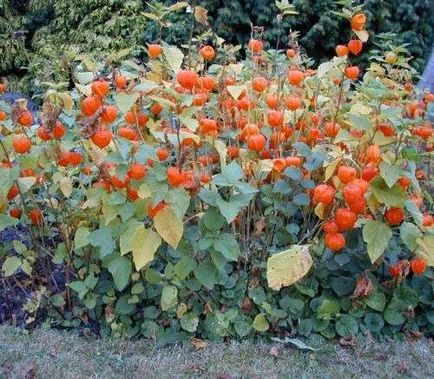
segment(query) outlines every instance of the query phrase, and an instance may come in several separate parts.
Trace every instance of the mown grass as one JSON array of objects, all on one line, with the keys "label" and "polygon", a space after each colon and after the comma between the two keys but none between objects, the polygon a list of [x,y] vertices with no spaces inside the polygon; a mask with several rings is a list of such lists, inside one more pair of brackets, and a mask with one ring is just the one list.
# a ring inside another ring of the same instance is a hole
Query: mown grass
[{"label": "mown grass", "polygon": [[[124,341],[109,339],[87,339],[67,332],[38,330],[29,335],[18,329],[2,326],[0,330],[0,378],[167,378],[190,377],[225,378],[299,378],[303,377],[336,378],[391,378],[406,377],[423,378],[434,377],[434,341],[425,339],[414,342],[390,342],[380,344],[368,339],[357,343],[356,347],[342,347],[335,342],[309,342],[321,350],[314,352],[304,352],[288,346],[280,346],[267,341],[251,342],[209,343],[205,349],[197,350],[191,344],[187,344],[158,348],[145,341]],[[269,353],[272,347],[277,356]]]}]

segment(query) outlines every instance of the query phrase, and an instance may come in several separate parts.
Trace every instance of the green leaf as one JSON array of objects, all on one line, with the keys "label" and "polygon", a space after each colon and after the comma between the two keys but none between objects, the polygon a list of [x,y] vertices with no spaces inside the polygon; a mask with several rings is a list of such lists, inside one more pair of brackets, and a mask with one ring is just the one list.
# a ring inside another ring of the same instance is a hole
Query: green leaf
[{"label": "green leaf", "polygon": [[384,312],[384,319],[391,325],[396,326],[401,325],[405,322],[405,318],[403,313],[403,309],[401,307],[397,306],[392,303],[392,304],[388,306]]},{"label": "green leaf", "polygon": [[422,235],[423,235],[421,231],[417,226],[410,222],[403,222],[400,227],[400,236],[403,242],[408,246],[410,250],[414,251],[418,246],[417,239],[422,237]]},{"label": "green leaf", "polygon": [[379,221],[374,221],[370,220],[365,223],[363,230],[363,238],[367,245],[367,251],[371,261],[373,263],[382,256],[388,245],[389,241],[392,237],[393,233],[390,227],[384,223]]},{"label": "green leaf", "polygon": [[158,88],[158,84],[155,82],[143,79],[133,88],[134,92],[143,92],[148,93],[155,89],[156,88]]},{"label": "green leaf", "polygon": [[400,167],[388,164],[388,163],[384,161],[382,162],[381,162],[379,166],[380,172],[381,177],[382,177],[389,188],[391,188],[403,174],[403,170]]},{"label": "green leaf", "polygon": [[220,212],[225,218],[228,223],[231,223],[236,217],[241,210],[243,206],[243,204],[241,204],[235,201],[230,201],[228,202],[224,200],[218,195],[219,197],[217,198],[216,203],[220,211]]},{"label": "green leaf", "polygon": [[370,186],[370,190],[375,197],[380,203],[384,204],[389,207],[403,206],[407,198],[407,194],[400,186],[396,184],[389,188],[384,179],[380,177],[378,177],[371,182]]},{"label": "green leaf", "polygon": [[82,85],[86,85],[92,82],[93,81],[95,76],[93,72],[77,72],[76,75],[78,82]]},{"label": "green leaf", "polygon": [[229,261],[236,261],[238,257],[240,252],[238,243],[233,235],[229,233],[222,233],[219,238],[214,240],[214,244],[213,245],[215,250],[219,252]]},{"label": "green leaf", "polygon": [[167,311],[174,308],[176,306],[177,302],[178,288],[172,285],[170,285],[164,287],[162,292],[161,299],[161,307],[163,311]]},{"label": "green leaf", "polygon": [[197,265],[196,261],[192,258],[186,255],[184,255],[181,259],[181,260],[176,263],[174,267],[174,271],[178,279],[182,280],[186,278],[196,267]]},{"label": "green leaf", "polygon": [[207,260],[202,262],[198,265],[194,271],[195,276],[198,281],[205,287],[209,290],[212,290],[217,282],[218,272],[214,264],[211,261]]},{"label": "green leaf", "polygon": [[342,315],[336,323],[336,330],[338,334],[342,337],[348,337],[356,335],[358,331],[358,323],[355,317],[354,317],[350,315]]},{"label": "green leaf", "polygon": [[18,257],[14,256],[10,256],[5,259],[5,260],[2,266],[2,270],[4,273],[6,277],[14,275],[20,267],[22,263],[22,262]]},{"label": "green leaf", "polygon": [[205,213],[202,219],[207,229],[211,231],[217,231],[221,229],[223,227],[224,223],[224,219],[222,216],[215,207],[209,207],[207,211]]},{"label": "green leaf", "polygon": [[91,245],[95,247],[100,247],[100,252],[101,258],[111,254],[114,251],[115,245],[114,241],[113,241],[110,229],[106,227],[101,228],[94,231],[88,235],[88,239]]},{"label": "green leaf", "polygon": [[118,256],[113,259],[110,259],[107,263],[107,268],[111,274],[112,274],[115,286],[121,292],[128,284],[131,276],[132,270],[132,266],[131,261],[127,258],[122,256]]},{"label": "green leaf", "polygon": [[218,186],[230,186],[234,185],[243,178],[243,172],[240,166],[233,160],[231,163],[223,167],[221,173],[214,176],[212,183]]},{"label": "green leaf", "polygon": [[89,243],[88,237],[89,237],[90,232],[88,228],[86,227],[79,227],[76,231],[74,238],[74,245],[76,249],[78,249],[88,245]]},{"label": "green leaf", "polygon": [[364,319],[364,323],[365,323],[367,329],[372,332],[379,332],[384,326],[384,320],[382,316],[382,315],[375,313],[367,313]]},{"label": "green leaf", "polygon": [[434,235],[426,235],[422,238],[417,239],[417,243],[419,247],[417,251],[417,254],[425,258],[426,262],[428,266],[434,267]]},{"label": "green leaf", "polygon": [[180,322],[181,328],[191,333],[195,332],[198,326],[199,322],[199,318],[193,313],[187,313],[183,315],[182,315],[180,319]]},{"label": "green leaf", "polygon": [[349,113],[347,115],[350,124],[356,128],[357,129],[366,131],[370,129],[372,125],[372,122],[371,122],[369,117],[365,115]]},{"label": "green leaf", "polygon": [[70,283],[69,282],[69,287],[73,290],[77,292],[80,299],[83,299],[86,294],[88,290],[88,289],[83,281],[74,281]]},{"label": "green leaf", "polygon": [[405,204],[405,208],[410,214],[416,223],[416,224],[421,225],[423,221],[423,215],[420,210],[416,205],[414,201],[410,200],[407,200]]},{"label": "green leaf", "polygon": [[304,206],[309,204],[310,202],[310,200],[307,194],[303,193],[299,193],[301,194],[297,194],[293,199],[293,203],[299,206]]},{"label": "green leaf", "polygon": [[335,300],[328,299],[324,299],[319,307],[318,306],[317,313],[317,318],[324,320],[329,320],[333,318],[336,314],[338,314],[341,308],[339,302]]},{"label": "green leaf", "polygon": [[127,113],[135,103],[139,97],[141,95],[138,93],[134,93],[128,94],[124,92],[121,92],[114,95],[114,100],[117,106],[122,113]]},{"label": "green leaf", "polygon": [[167,196],[166,194],[165,199],[166,203],[170,204],[171,208],[175,211],[176,215],[179,220],[182,220],[185,214],[189,207],[191,198],[188,192],[183,188],[176,188],[168,191]]},{"label": "green leaf", "polygon": [[372,309],[377,310],[375,311],[383,312],[386,305],[386,298],[384,293],[378,290],[374,290],[365,300],[366,305]]},{"label": "green leaf", "polygon": [[246,317],[239,317],[234,324],[234,329],[238,336],[242,338],[245,337],[250,334],[250,333],[252,329],[252,324],[250,319]]},{"label": "green leaf", "polygon": [[269,328],[269,323],[267,319],[264,314],[260,313],[255,318],[252,325],[254,329],[260,332],[264,332],[268,330]]},{"label": "green leaf", "polygon": [[19,221],[17,219],[5,214],[0,214],[0,231],[6,228],[17,225]]},{"label": "green leaf", "polygon": [[10,169],[2,169],[0,177],[0,193],[7,194],[7,193],[14,183],[19,177],[20,172],[20,168],[17,164],[16,166]]}]

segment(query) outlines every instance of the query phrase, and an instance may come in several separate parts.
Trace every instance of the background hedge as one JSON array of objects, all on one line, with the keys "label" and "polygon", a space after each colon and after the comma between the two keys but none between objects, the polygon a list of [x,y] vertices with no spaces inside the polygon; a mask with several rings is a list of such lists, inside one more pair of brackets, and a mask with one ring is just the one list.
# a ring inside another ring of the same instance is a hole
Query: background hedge
[{"label": "background hedge", "polygon": [[[77,52],[95,53],[116,51],[128,47],[143,45],[157,38],[155,23],[145,18],[142,12],[147,10],[148,6],[145,1],[132,0],[0,0],[0,55],[0,75],[15,76],[22,82],[15,86],[31,90],[31,78],[56,81],[67,78],[67,65]],[[310,56],[319,61],[332,55],[336,44],[344,42],[340,32],[348,27],[333,11],[340,7],[331,0],[296,0],[292,1],[300,15],[285,18],[280,32],[276,19],[277,9],[273,0],[204,0],[199,4],[209,10],[210,21],[217,34],[229,42],[236,44],[245,44],[250,35],[250,23],[265,27],[264,39],[268,42],[275,41],[280,33],[281,47],[287,45],[289,29],[301,31],[300,44]],[[372,38],[367,47],[372,48],[377,41],[379,33],[390,32],[397,33],[400,42],[409,44],[408,49],[414,57],[413,65],[421,73],[433,44],[434,3],[427,0],[365,0],[364,4],[368,19],[368,29]],[[165,31],[164,38],[170,42],[187,41],[190,28],[186,14],[182,11],[172,16],[173,25]],[[176,3],[172,0],[165,5]]]}]

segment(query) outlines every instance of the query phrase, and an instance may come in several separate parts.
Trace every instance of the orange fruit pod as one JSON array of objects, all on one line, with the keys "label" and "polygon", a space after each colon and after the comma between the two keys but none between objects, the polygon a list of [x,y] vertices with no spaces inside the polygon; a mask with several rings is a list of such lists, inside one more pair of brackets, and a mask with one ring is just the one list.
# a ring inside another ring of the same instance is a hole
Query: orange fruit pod
[{"label": "orange fruit pod", "polygon": [[289,83],[295,86],[300,86],[301,84],[304,80],[305,76],[303,72],[299,70],[295,69],[291,69],[288,73],[288,79]]},{"label": "orange fruit pod", "polygon": [[148,47],[148,53],[151,59],[154,59],[158,57],[162,52],[162,46],[159,44],[149,44]]},{"label": "orange fruit pod", "polygon": [[33,117],[30,111],[26,110],[22,112],[18,115],[17,122],[21,125],[26,127],[30,127],[32,125],[33,121]]},{"label": "orange fruit pod", "polygon": [[345,75],[348,79],[353,80],[357,80],[360,74],[360,70],[358,66],[350,66],[345,68]]},{"label": "orange fruit pod", "polygon": [[263,48],[263,42],[260,40],[254,39],[250,39],[249,43],[248,44],[249,49],[251,52],[256,54],[261,52]]},{"label": "orange fruit pod", "polygon": [[128,176],[132,179],[139,180],[143,179],[146,176],[147,172],[147,166],[142,163],[134,163],[130,165],[128,172]]},{"label": "orange fruit pod", "polygon": [[109,145],[112,140],[112,134],[109,130],[105,129],[102,129],[97,131],[92,135],[91,139],[94,144],[100,148],[104,148]]},{"label": "orange fruit pod", "polygon": [[340,231],[347,231],[353,229],[357,219],[357,216],[355,212],[354,212],[350,209],[342,208],[340,208],[336,210],[335,215],[336,222],[338,226]]},{"label": "orange fruit pod", "polygon": [[360,31],[363,30],[367,21],[366,15],[362,13],[356,13],[351,19],[351,28],[356,31]]},{"label": "orange fruit pod", "polygon": [[247,139],[247,145],[249,150],[252,150],[258,152],[262,151],[265,147],[266,143],[266,138],[264,135],[260,134],[256,134],[254,135],[250,135]]},{"label": "orange fruit pod", "polygon": [[427,265],[425,260],[423,258],[417,257],[413,259],[412,259],[410,263],[413,273],[417,275],[422,275],[426,270]]},{"label": "orange fruit pod", "polygon": [[267,79],[261,76],[256,76],[258,77],[253,78],[252,83],[252,88],[257,92],[262,93],[267,88],[268,84],[268,83]]},{"label": "orange fruit pod", "polygon": [[333,202],[336,190],[335,189],[335,188],[330,185],[326,184],[319,184],[321,185],[317,185],[314,189],[313,196],[313,200],[315,204],[321,203],[325,205],[329,205]]},{"label": "orange fruit pod", "polygon": [[211,61],[215,56],[215,51],[213,47],[208,45],[204,46],[200,49],[200,54],[204,60],[209,61]]},{"label": "orange fruit pod", "polygon": [[191,90],[194,87],[198,77],[197,73],[191,70],[185,69],[186,70],[181,70],[177,73],[176,77],[177,81],[183,88]]},{"label": "orange fruit pod", "polygon": [[394,207],[389,209],[385,212],[385,217],[390,226],[395,226],[401,224],[405,217],[405,213],[403,209],[398,207]]},{"label": "orange fruit pod", "polygon": [[102,102],[100,97],[94,96],[89,96],[84,99],[81,104],[81,111],[85,116],[89,117],[96,113],[98,109],[102,106]]},{"label": "orange fruit pod", "polygon": [[91,88],[93,94],[98,96],[102,98],[107,96],[110,90],[110,86],[108,82],[106,80],[102,79],[98,79],[92,83]]},{"label": "orange fruit pod", "polygon": [[348,42],[348,50],[354,55],[359,55],[363,48],[363,43],[361,40],[355,39],[353,39]]},{"label": "orange fruit pod", "polygon": [[12,142],[12,145],[15,152],[19,154],[23,154],[28,153],[31,149],[32,144],[30,139],[26,137],[15,137]]},{"label": "orange fruit pod", "polygon": [[344,45],[337,45],[335,51],[336,51],[336,55],[339,57],[347,56],[349,51],[348,47]]},{"label": "orange fruit pod", "polygon": [[339,251],[344,248],[346,243],[345,238],[345,236],[341,233],[329,233],[325,235],[324,240],[326,247],[328,247],[332,252],[336,252]]}]

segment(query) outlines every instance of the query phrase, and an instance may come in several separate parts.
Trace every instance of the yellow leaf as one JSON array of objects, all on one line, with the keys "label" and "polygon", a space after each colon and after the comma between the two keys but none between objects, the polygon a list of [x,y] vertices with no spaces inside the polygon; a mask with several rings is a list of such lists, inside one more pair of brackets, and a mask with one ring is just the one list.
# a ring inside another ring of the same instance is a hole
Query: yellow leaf
[{"label": "yellow leaf", "polygon": [[154,225],[157,231],[162,238],[171,246],[175,249],[178,245],[180,241],[183,234],[183,223],[178,219],[176,214],[174,210],[170,207],[165,207],[155,216],[154,221]]},{"label": "yellow leaf", "polygon": [[187,312],[188,308],[186,304],[182,302],[182,303],[179,304],[176,311],[177,317],[179,318]]},{"label": "yellow leaf", "polygon": [[200,6],[195,6],[194,9],[194,14],[196,21],[204,25],[208,25],[208,14],[207,16],[208,11],[204,8]]},{"label": "yellow leaf", "polygon": [[199,125],[199,123],[196,119],[189,117],[179,116],[179,119],[183,125],[184,125],[190,130],[194,133],[197,129]]},{"label": "yellow leaf", "polygon": [[195,143],[199,143],[200,141],[200,137],[196,134],[191,133],[181,130],[179,134],[180,134],[181,140],[182,141],[187,138],[191,138]]},{"label": "yellow leaf", "polygon": [[325,216],[325,210],[326,208],[323,203],[318,203],[314,210],[315,214],[322,220],[324,220]]},{"label": "yellow leaf", "polygon": [[241,93],[246,90],[246,86],[244,85],[236,85],[238,86],[232,85],[230,85],[226,87],[230,95],[236,100],[240,97]]},{"label": "yellow leaf", "polygon": [[60,181],[60,188],[65,197],[67,198],[71,195],[72,191],[72,179],[69,177],[62,177]]},{"label": "yellow leaf", "polygon": [[78,55],[75,60],[80,60],[85,66],[89,71],[95,72],[97,69],[97,64],[87,55]]},{"label": "yellow leaf", "polygon": [[307,274],[313,263],[309,250],[310,245],[296,245],[287,250],[270,257],[267,262],[267,279],[269,287],[277,291],[284,286],[288,286],[296,282]]},{"label": "yellow leaf", "polygon": [[416,241],[419,246],[419,248],[416,253],[421,257],[424,258],[428,266],[434,267],[434,235],[427,235],[422,238],[418,238]]},{"label": "yellow leaf", "polygon": [[82,85],[78,83],[75,83],[75,87],[83,94],[86,96],[90,96],[92,94],[91,85]]},{"label": "yellow leaf", "polygon": [[357,113],[359,114],[368,115],[372,112],[372,108],[360,103],[355,103],[351,108],[349,112],[350,113]]},{"label": "yellow leaf", "polygon": [[189,6],[188,2],[182,1],[180,2],[178,2],[168,7],[168,10],[171,11],[176,11]]},{"label": "yellow leaf", "polygon": [[146,229],[142,224],[136,230],[133,237],[132,247],[133,259],[137,272],[153,260],[155,253],[162,242],[160,236],[156,233],[150,229]]},{"label": "yellow leaf", "polygon": [[169,64],[173,71],[177,72],[181,67],[184,57],[184,55],[181,50],[176,47],[172,46],[165,45],[164,47],[163,45],[163,52]]},{"label": "yellow leaf", "polygon": [[252,324],[253,328],[258,331],[263,332],[267,331],[269,328],[269,323],[267,319],[263,313],[259,313],[255,318]]},{"label": "yellow leaf", "polygon": [[325,181],[327,181],[332,177],[335,172],[337,167],[340,163],[343,160],[340,158],[338,158],[333,161],[329,163],[326,167],[325,172]]},{"label": "yellow leaf", "polygon": [[25,193],[36,183],[36,177],[30,176],[31,177],[26,177],[18,178],[17,181],[19,187],[22,192]]},{"label": "yellow leaf", "polygon": [[62,99],[65,111],[69,114],[72,110],[74,105],[74,102],[72,98],[69,93],[65,92],[61,93],[60,92],[59,97]]},{"label": "yellow leaf", "polygon": [[256,166],[254,168],[254,175],[257,180],[264,180],[272,170],[274,166],[274,162],[270,159],[266,159],[264,160],[260,160]]},{"label": "yellow leaf", "polygon": [[354,31],[355,33],[362,42],[365,43],[368,41],[369,37],[369,33],[365,30],[361,30],[359,31]]},{"label": "yellow leaf", "polygon": [[214,143],[214,147],[218,153],[219,154],[220,162],[221,166],[225,166],[226,164],[227,153],[227,149],[226,145],[223,141],[219,140],[215,140]]}]

